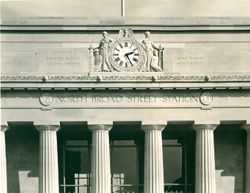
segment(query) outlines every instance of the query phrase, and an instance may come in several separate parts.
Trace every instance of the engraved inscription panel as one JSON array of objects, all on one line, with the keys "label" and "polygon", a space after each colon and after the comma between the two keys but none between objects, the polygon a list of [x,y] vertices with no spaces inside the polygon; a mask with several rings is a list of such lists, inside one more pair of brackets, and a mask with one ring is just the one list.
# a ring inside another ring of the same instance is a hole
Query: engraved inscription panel
[{"label": "engraved inscription panel", "polygon": [[186,49],[181,48],[179,49],[168,49],[169,53],[167,62],[168,68],[169,71],[178,72],[180,71],[184,73],[186,72],[188,73],[197,71],[201,71],[206,67],[207,63],[207,50],[203,48],[201,49],[192,48]]},{"label": "engraved inscription panel", "polygon": [[47,65],[80,65],[81,63],[81,54],[80,50],[66,49],[61,49],[56,48],[52,49],[47,49],[49,50],[42,49],[38,49],[36,53],[38,57],[42,60],[45,60]]}]

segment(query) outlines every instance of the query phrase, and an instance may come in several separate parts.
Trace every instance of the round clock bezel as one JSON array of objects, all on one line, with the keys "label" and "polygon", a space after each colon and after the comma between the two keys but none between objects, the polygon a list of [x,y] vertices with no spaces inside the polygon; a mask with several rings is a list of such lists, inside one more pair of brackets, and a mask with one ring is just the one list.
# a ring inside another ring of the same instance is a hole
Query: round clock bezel
[{"label": "round clock bezel", "polygon": [[[142,46],[138,41],[129,39],[119,39],[115,41],[110,45],[109,60],[113,68],[118,71],[125,71],[129,72],[132,71],[136,71],[140,69],[145,63],[146,61],[145,52]],[[114,50],[118,44],[122,43],[126,43],[124,42],[128,42],[134,45],[138,48],[139,55],[138,57],[138,61],[134,66],[130,67],[122,67],[118,65],[115,61],[114,54],[113,56]]]}]

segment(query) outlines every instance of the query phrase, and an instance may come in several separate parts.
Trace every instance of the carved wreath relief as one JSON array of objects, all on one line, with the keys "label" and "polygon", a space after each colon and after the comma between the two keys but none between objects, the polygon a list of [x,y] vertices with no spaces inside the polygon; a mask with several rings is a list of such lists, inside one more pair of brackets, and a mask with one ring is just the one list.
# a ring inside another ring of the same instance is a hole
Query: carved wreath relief
[{"label": "carved wreath relief", "polygon": [[125,72],[158,72],[163,71],[163,49],[161,45],[157,47],[153,42],[150,37],[150,32],[145,32],[145,38],[141,41],[136,40],[136,39],[131,28],[122,28],[119,32],[118,39],[114,40],[108,36],[110,35],[105,31],[102,33],[103,37],[99,44],[99,46],[95,48],[91,47],[89,48],[90,60],[92,71],[97,72],[110,72],[114,71]]}]

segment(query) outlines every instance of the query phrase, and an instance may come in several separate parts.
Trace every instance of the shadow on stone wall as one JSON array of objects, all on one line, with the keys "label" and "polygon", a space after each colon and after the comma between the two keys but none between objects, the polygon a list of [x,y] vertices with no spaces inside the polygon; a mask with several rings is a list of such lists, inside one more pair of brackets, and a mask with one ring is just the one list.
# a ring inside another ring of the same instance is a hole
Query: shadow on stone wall
[{"label": "shadow on stone wall", "polygon": [[7,172],[8,184],[8,193],[38,193],[38,188],[39,166],[39,133],[31,126],[12,126],[6,133],[6,140],[7,168],[8,174]]},{"label": "shadow on stone wall", "polygon": [[244,130],[241,130],[239,125],[223,125],[218,127],[215,131],[215,148],[216,170],[217,193],[244,193],[244,167],[245,163],[244,161],[245,149],[245,134]]}]

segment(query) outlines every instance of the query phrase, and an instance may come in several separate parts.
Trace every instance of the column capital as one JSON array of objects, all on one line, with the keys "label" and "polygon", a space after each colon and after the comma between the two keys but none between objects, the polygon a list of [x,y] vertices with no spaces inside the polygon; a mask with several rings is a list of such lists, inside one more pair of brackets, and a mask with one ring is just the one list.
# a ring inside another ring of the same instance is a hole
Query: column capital
[{"label": "column capital", "polygon": [[246,124],[242,125],[242,128],[248,132],[250,132],[250,124]]},{"label": "column capital", "polygon": [[141,125],[141,129],[145,131],[145,132],[148,131],[157,130],[161,131],[167,126],[165,125],[161,125],[153,124],[151,125]]},{"label": "column capital", "polygon": [[89,130],[93,131],[98,130],[102,130],[109,131],[112,127],[114,125],[110,124],[89,124],[88,127]]},{"label": "column capital", "polygon": [[218,126],[218,124],[194,124],[192,127],[192,129],[196,130],[198,133],[198,131],[207,130],[215,130]]},{"label": "column capital", "polygon": [[42,132],[43,131],[58,131],[60,129],[60,125],[35,125],[35,127],[37,130]]},{"label": "column capital", "polygon": [[7,131],[8,130],[8,126],[6,125],[1,125],[1,127],[0,131],[3,132]]}]

